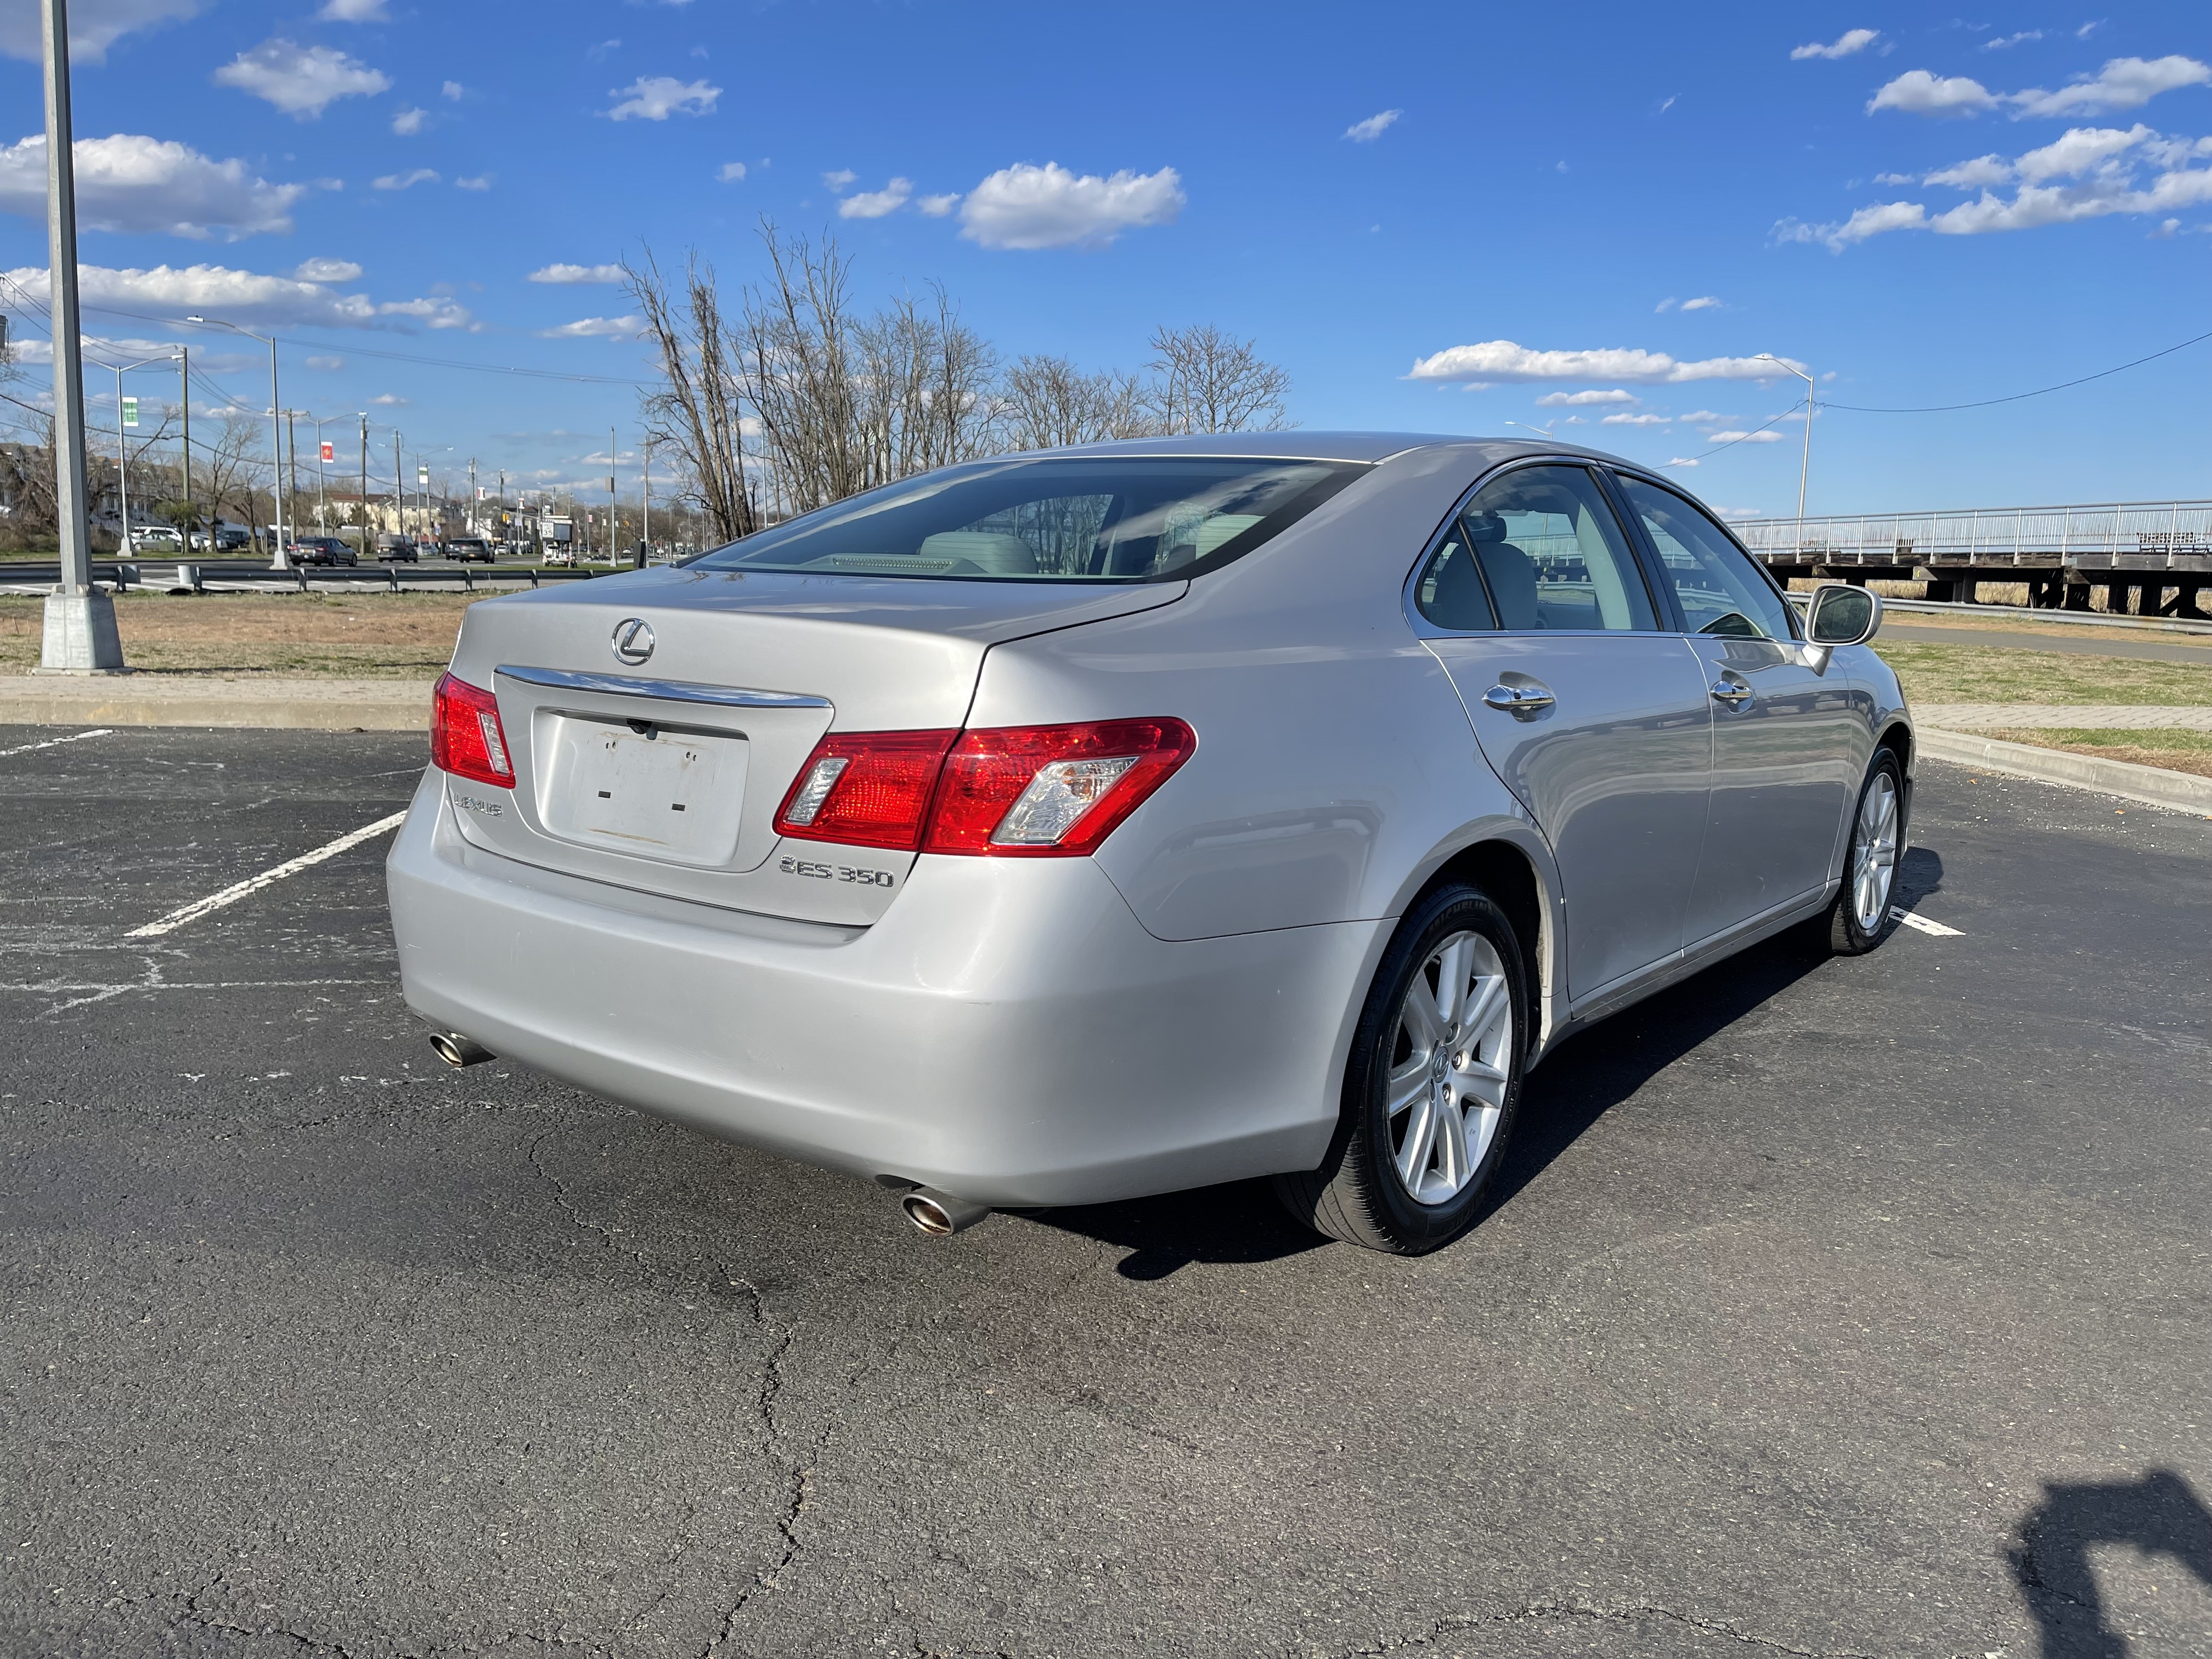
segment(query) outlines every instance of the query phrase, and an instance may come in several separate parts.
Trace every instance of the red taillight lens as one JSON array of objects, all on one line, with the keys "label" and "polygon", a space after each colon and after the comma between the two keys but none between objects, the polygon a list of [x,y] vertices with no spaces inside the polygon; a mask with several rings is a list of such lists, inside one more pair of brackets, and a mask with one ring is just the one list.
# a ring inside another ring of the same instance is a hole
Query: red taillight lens
[{"label": "red taillight lens", "polygon": [[515,780],[495,695],[447,673],[435,686],[432,732],[432,764],[443,771],[483,783],[512,789]]},{"label": "red taillight lens", "polygon": [[951,730],[869,733],[833,733],[821,739],[778,811],[775,828],[785,836],[908,851],[919,848],[929,801],[944,757],[958,733]]},{"label": "red taillight lens", "polygon": [[775,827],[785,836],[939,854],[1000,856],[1068,856],[1089,854],[1194,751],[1197,740],[1189,726],[1176,719],[1158,717],[1051,726],[942,732],[831,734],[819,743],[776,814]]},{"label": "red taillight lens", "polygon": [[1195,750],[1195,734],[1180,720],[1159,717],[1040,727],[972,730],[963,733],[945,761],[923,849],[932,853],[1002,856],[1068,856],[1091,854]]}]

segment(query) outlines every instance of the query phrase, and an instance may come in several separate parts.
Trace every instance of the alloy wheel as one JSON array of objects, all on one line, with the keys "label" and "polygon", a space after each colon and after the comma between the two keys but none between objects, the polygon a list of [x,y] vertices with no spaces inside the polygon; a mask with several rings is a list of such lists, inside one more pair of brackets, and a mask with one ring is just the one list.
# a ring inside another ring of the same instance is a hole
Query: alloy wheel
[{"label": "alloy wheel", "polygon": [[1449,1202],[1473,1180],[1498,1132],[1510,1076],[1515,1034],[1511,994],[1495,946],[1480,934],[1462,931],[1442,939],[1412,978],[1402,1001],[1386,1083],[1391,1159],[1403,1189],[1416,1203],[1433,1206]]},{"label": "alloy wheel", "polygon": [[1875,775],[1862,801],[1854,831],[1852,848],[1852,903],[1855,920],[1862,931],[1869,934],[1878,931],[1887,913],[1899,852],[1898,795],[1894,779],[1885,770]]}]

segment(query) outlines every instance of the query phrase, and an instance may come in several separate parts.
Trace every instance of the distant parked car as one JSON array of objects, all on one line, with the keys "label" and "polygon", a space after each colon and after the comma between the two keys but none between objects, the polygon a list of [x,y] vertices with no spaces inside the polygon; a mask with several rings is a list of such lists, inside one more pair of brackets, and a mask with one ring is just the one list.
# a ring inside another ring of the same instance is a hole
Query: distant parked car
[{"label": "distant parked car", "polygon": [[447,538],[443,544],[443,551],[446,556],[457,562],[492,563],[495,556],[489,541],[482,537],[457,537]]},{"label": "distant parked car", "polygon": [[222,525],[217,526],[213,532],[214,544],[216,550],[229,551],[251,546],[252,533],[242,526]]},{"label": "distant parked car", "polygon": [[125,553],[139,555],[155,552],[182,552],[185,549],[184,537],[179,531],[169,526],[141,526],[131,532],[123,550]]},{"label": "distant parked car", "polygon": [[414,544],[404,537],[395,534],[385,534],[378,537],[374,556],[379,562],[417,562],[417,553]]},{"label": "distant parked car", "polygon": [[299,564],[353,567],[358,564],[357,556],[353,549],[337,538],[324,536],[295,538],[289,550],[292,557]]}]

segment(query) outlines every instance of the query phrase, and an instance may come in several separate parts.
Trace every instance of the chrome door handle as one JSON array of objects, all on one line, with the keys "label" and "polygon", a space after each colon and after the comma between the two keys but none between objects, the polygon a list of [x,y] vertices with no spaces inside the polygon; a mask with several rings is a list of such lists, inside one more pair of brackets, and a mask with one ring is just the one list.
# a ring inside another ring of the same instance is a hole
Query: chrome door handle
[{"label": "chrome door handle", "polygon": [[1556,700],[1550,692],[1530,687],[1510,686],[1500,684],[1494,685],[1483,694],[1483,701],[1490,707],[1503,711],[1518,713],[1532,712],[1553,706]]},{"label": "chrome door handle", "polygon": [[1755,695],[1750,686],[1723,678],[1713,683],[1710,689],[1710,695],[1716,700],[1723,702],[1732,708],[1740,707]]}]

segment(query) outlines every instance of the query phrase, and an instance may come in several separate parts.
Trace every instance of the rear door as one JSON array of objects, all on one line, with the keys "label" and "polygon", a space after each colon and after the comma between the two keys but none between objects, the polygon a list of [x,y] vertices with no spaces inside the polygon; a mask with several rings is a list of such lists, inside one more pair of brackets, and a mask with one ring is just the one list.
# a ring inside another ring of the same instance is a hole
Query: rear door
[{"label": "rear door", "polygon": [[1823,653],[1815,665],[1798,641],[1788,604],[1722,528],[1694,503],[1654,482],[1615,474],[1635,525],[1645,538],[1686,642],[1700,663],[1714,721],[1712,782],[1705,847],[1685,920],[1686,948],[1724,933],[1822,887],[1833,868],[1846,812],[1866,763],[1869,736],[1855,711],[1848,677]]},{"label": "rear door", "polygon": [[1705,827],[1712,724],[1700,663],[1685,640],[1660,628],[1661,613],[1596,476],[1582,464],[1546,464],[1514,468],[1490,480],[1467,504],[1414,578],[1413,608],[1427,647],[1443,663],[1468,711],[1483,756],[1534,817],[1552,845],[1563,884],[1570,995],[1577,1001],[1673,957],[1681,947],[1685,912]]}]

